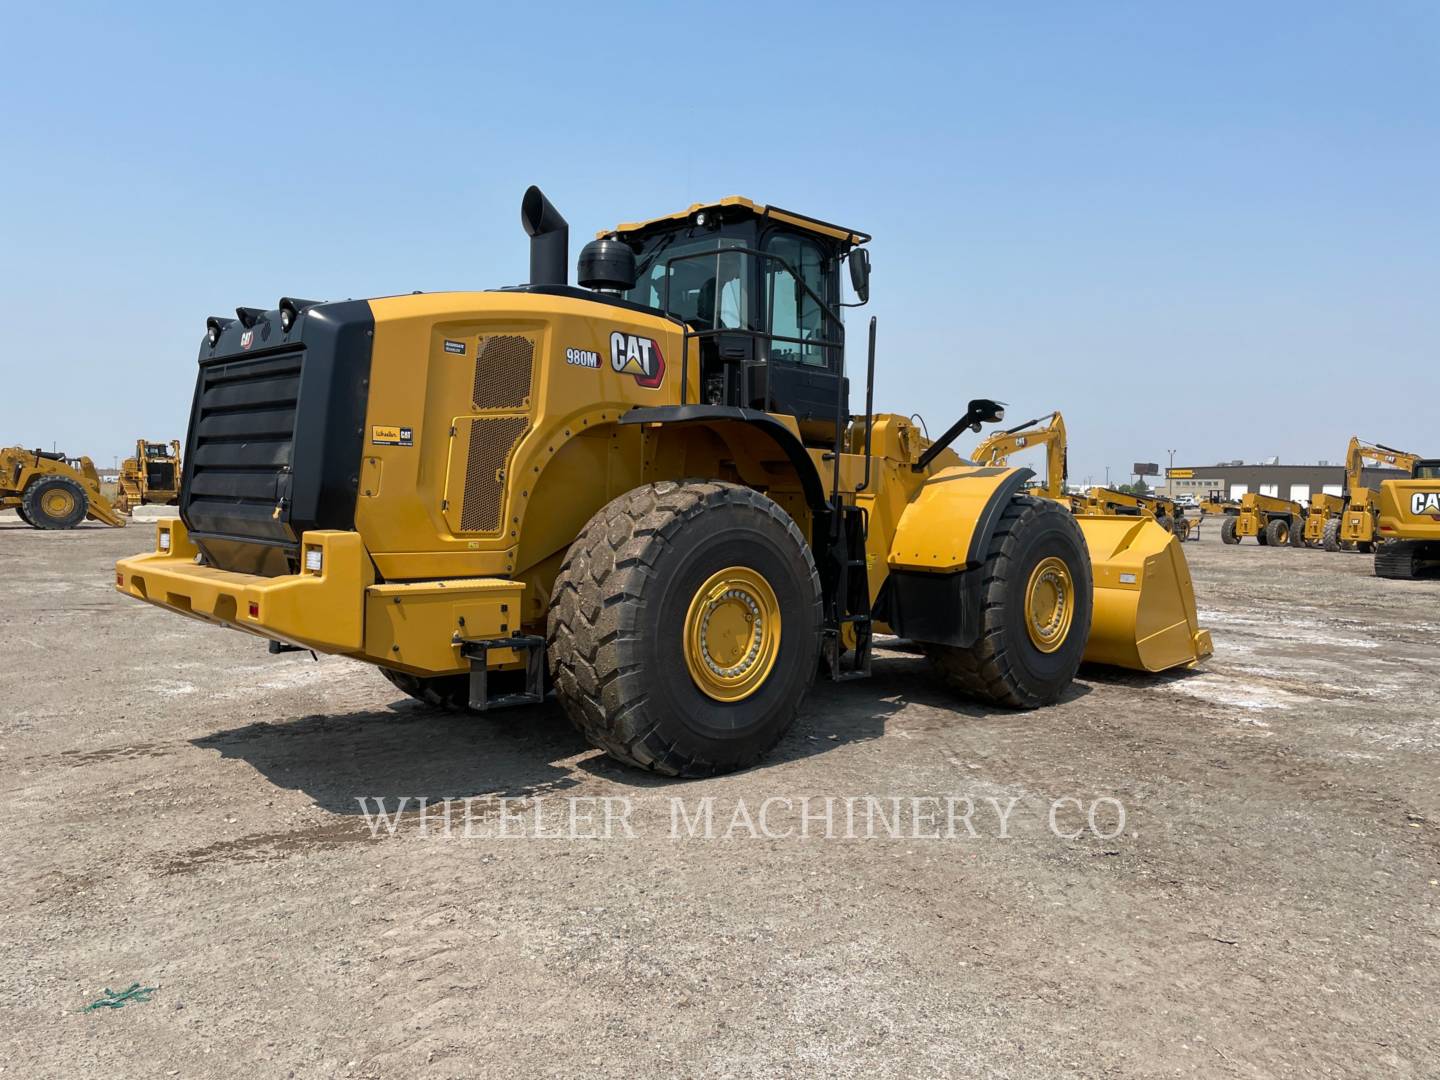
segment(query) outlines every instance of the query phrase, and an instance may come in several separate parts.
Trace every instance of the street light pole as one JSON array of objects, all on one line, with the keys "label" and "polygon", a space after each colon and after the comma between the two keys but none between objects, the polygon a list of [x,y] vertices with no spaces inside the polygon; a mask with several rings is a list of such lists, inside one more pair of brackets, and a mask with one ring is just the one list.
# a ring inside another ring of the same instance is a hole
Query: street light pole
[{"label": "street light pole", "polygon": [[1175,449],[1169,449],[1167,452],[1169,456],[1169,463],[1166,476],[1166,496],[1172,499],[1176,496],[1173,487],[1173,480],[1172,478]]}]

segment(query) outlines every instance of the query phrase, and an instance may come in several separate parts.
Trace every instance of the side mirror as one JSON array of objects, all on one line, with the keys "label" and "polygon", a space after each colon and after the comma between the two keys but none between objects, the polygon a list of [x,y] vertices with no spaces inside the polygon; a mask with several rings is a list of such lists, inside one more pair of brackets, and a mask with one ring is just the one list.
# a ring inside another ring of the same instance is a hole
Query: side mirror
[{"label": "side mirror", "polygon": [[855,248],[850,253],[848,258],[851,281],[853,290],[862,304],[867,303],[869,298],[870,260],[868,250],[864,248]]}]

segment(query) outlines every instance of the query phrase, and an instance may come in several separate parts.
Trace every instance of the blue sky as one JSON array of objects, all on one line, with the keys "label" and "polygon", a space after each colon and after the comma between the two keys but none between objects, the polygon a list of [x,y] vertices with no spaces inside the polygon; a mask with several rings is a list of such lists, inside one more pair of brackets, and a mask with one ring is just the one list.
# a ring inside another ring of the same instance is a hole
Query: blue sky
[{"label": "blue sky", "polygon": [[182,435],[205,316],[290,295],[325,298],[492,286],[523,280],[528,262],[517,210],[524,187],[538,182],[571,221],[573,236],[735,192],[873,232],[873,312],[880,318],[877,406],[946,426],[972,395],[1005,399],[1017,420],[1061,407],[1070,430],[1072,480],[1120,476],[1134,459],[1207,463],[1226,458],[1338,459],[1351,433],[1440,456],[1440,7],[1419,3],[1076,3],[666,5],[662,4],[11,5],[0,82],[6,166],[0,172],[0,441],[59,447],[109,463],[144,436]]}]

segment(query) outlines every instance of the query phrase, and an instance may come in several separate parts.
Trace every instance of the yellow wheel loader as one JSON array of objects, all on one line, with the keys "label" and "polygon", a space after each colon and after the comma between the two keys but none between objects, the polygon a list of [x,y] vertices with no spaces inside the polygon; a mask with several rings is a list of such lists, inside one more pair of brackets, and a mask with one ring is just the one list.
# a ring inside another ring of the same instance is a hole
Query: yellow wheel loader
[{"label": "yellow wheel loader", "polygon": [[529,284],[513,288],[322,303],[292,298],[208,320],[187,443],[179,520],[158,522],[155,551],[118,562],[120,592],[193,618],[252,632],[284,648],[314,649],[374,662],[398,688],[424,702],[480,710],[541,700],[548,680],[576,727],[615,758],[667,775],[705,775],[750,765],[783,738],[820,668],[834,681],[867,675],[876,631],[922,642],[943,678],[960,693],[1000,706],[1030,708],[1058,701],[1084,658],[1153,671],[1193,663],[1210,653],[1183,557],[1122,519],[1078,520],[1057,503],[1024,493],[1031,470],[969,465],[949,448],[957,435],[1003,418],[996,402],[981,398],[932,443],[906,417],[873,413],[875,320],[870,320],[863,415],[850,415],[840,273],[863,304],[871,284],[866,234],[736,196],[603,232],[580,253],[578,287],[568,284],[568,225],[536,187],[522,201],[521,221],[531,239]]},{"label": "yellow wheel loader", "polygon": [[146,504],[177,505],[181,486],[181,445],[177,439],[167,443],[142,439],[137,440],[135,456],[126,459],[121,463],[117,508],[123,513],[130,513],[135,506]]},{"label": "yellow wheel loader", "polygon": [[1440,571],[1440,459],[1417,458],[1411,463],[1409,480],[1391,479],[1382,481],[1379,488],[1377,533],[1380,539],[1374,549],[1374,573],[1379,577],[1405,579],[1432,575]]},{"label": "yellow wheel loader", "polygon": [[1252,492],[1243,495],[1235,512],[1227,512],[1221,524],[1221,539],[1226,544],[1239,544],[1244,537],[1254,537],[1261,546],[1303,546],[1304,538],[1305,509],[1297,502]]},{"label": "yellow wheel loader", "polygon": [[1363,470],[1367,462],[1411,472],[1421,458],[1416,455],[1352,437],[1347,447],[1344,490],[1339,511],[1327,520],[1322,537],[1323,545],[1327,551],[1354,550],[1370,555],[1380,537],[1378,531],[1379,504],[1377,491],[1363,484]]},{"label": "yellow wheel loader", "polygon": [[102,493],[98,473],[89,457],[70,458],[62,453],[26,449],[18,446],[0,450],[0,509],[14,509],[25,523],[37,529],[54,530],[74,528],[88,518],[113,527],[124,527],[125,521]]}]

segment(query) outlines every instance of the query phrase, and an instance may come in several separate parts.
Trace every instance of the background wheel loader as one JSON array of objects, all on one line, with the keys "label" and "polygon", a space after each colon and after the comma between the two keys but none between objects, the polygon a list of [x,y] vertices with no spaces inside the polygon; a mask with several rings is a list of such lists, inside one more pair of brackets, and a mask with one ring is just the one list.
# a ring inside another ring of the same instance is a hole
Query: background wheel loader
[{"label": "background wheel loader", "polygon": [[181,445],[177,439],[168,443],[151,441],[142,438],[136,441],[136,454],[122,461],[119,477],[119,490],[116,506],[121,513],[130,513],[134,507],[145,504],[177,505],[182,481],[181,463]]},{"label": "background wheel loader", "polygon": [[102,494],[98,473],[89,457],[69,458],[62,453],[11,447],[0,451],[0,509],[15,509],[24,522],[40,530],[72,529],[88,518],[113,527],[123,527],[125,520]]},{"label": "background wheel loader", "polygon": [[1440,459],[1417,458],[1411,463],[1409,480],[1383,480],[1379,487],[1377,535],[1381,538],[1374,550],[1374,572],[1378,577],[1407,579],[1440,573]]},{"label": "background wheel loader", "polygon": [[1303,546],[1304,536],[1305,508],[1297,502],[1252,492],[1242,496],[1236,513],[1226,513],[1221,523],[1221,540],[1227,544],[1239,544],[1243,538],[1253,536],[1261,546]]},{"label": "background wheel loader", "polygon": [[275,309],[210,318],[201,346],[179,519],[157,523],[156,551],[118,562],[116,589],[140,600],[282,643],[365,659],[421,701],[479,709],[541,700],[546,668],[563,708],[588,739],[620,760],[668,775],[706,775],[756,762],[786,733],[820,667],[835,681],[868,675],[874,632],[891,632],[923,644],[942,678],[960,693],[1001,706],[1030,708],[1058,701],[1084,658],[1151,671],[1192,664],[1211,652],[1178,544],[1134,519],[1086,519],[1023,491],[1031,470],[971,466],[949,449],[957,436],[1003,416],[996,402],[980,398],[933,443],[906,417],[873,413],[875,320],[870,321],[863,415],[850,415],[840,275],[846,268],[858,303],[868,300],[870,266],[865,233],[736,197],[603,232],[580,253],[578,288],[568,284],[568,225],[535,187],[522,200],[522,224],[531,238],[529,285],[508,289],[321,303],[284,297]]}]

